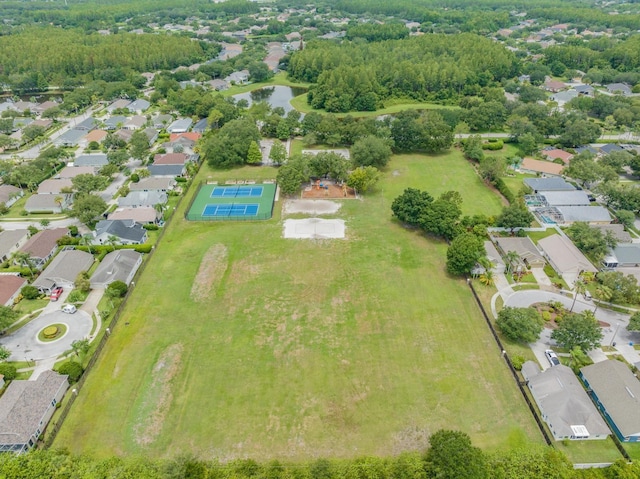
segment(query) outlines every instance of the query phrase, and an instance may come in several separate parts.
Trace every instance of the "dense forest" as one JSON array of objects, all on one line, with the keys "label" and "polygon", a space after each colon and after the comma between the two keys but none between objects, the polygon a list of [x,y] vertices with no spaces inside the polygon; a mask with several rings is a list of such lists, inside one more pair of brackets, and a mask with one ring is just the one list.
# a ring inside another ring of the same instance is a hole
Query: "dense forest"
[{"label": "dense forest", "polygon": [[518,63],[515,56],[501,45],[474,34],[464,34],[453,36],[435,34],[399,40],[363,44],[358,42],[338,44],[326,42],[312,42],[302,51],[296,52],[289,61],[289,74],[293,79],[317,84],[309,92],[308,101],[315,108],[323,108],[331,112],[344,112],[352,110],[375,110],[381,101],[391,98],[408,98],[421,101],[431,101],[456,99],[461,95],[476,95],[480,88],[500,80],[512,77],[517,73]]}]

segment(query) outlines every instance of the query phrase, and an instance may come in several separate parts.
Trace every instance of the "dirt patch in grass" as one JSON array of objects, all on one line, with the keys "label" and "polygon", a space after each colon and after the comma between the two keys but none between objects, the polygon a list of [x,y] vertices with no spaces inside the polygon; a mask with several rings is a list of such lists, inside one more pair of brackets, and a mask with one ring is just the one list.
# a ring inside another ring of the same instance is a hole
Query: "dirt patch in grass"
[{"label": "dirt patch in grass", "polygon": [[194,279],[190,295],[192,300],[196,302],[202,302],[208,299],[212,293],[219,284],[228,266],[228,251],[225,245],[219,244],[215,244],[208,249],[203,258],[200,264],[199,269]]},{"label": "dirt patch in grass", "polygon": [[283,212],[285,214],[290,214],[303,213],[316,215],[327,214],[335,214],[340,209],[341,204],[334,201],[326,200],[321,200],[303,199],[301,200],[289,200],[284,203]]},{"label": "dirt patch in grass", "polygon": [[428,449],[431,432],[429,429],[420,428],[416,426],[410,426],[399,432],[393,437],[392,451],[394,455],[398,455],[404,452],[419,451]]},{"label": "dirt patch in grass", "polygon": [[151,384],[147,389],[138,410],[139,419],[134,428],[135,438],[138,445],[145,446],[151,444],[161,432],[167,413],[171,406],[172,400],[171,383],[180,368],[183,348],[181,344],[173,344],[164,350],[155,364],[152,371]]}]

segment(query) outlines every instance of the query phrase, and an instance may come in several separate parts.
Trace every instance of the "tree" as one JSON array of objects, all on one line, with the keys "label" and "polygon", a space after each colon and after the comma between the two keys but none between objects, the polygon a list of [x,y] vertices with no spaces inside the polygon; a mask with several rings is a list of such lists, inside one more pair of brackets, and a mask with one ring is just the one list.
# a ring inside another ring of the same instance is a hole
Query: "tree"
[{"label": "tree", "polygon": [[600,181],[611,181],[617,179],[618,176],[616,172],[611,166],[605,165],[595,161],[591,155],[582,154],[576,156],[572,159],[569,167],[563,171],[566,175],[581,182],[582,186],[593,184]]},{"label": "tree", "polygon": [[375,136],[370,135],[355,142],[351,149],[351,156],[353,161],[356,166],[372,166],[380,169],[386,166],[392,154],[391,149],[385,141]]},{"label": "tree", "polygon": [[635,312],[630,318],[627,328],[628,331],[640,331],[640,312]]},{"label": "tree", "polygon": [[362,167],[359,167],[353,170],[349,175],[347,182],[348,186],[355,189],[359,193],[365,193],[371,189],[378,181],[380,177],[379,171],[373,166],[366,166]]},{"label": "tree", "polygon": [[63,113],[62,109],[58,106],[54,106],[47,109],[42,113],[42,117],[45,118],[52,119],[50,120],[56,121],[59,117],[63,115]]},{"label": "tree", "polygon": [[116,298],[120,298],[125,296],[128,290],[127,284],[120,280],[116,280],[111,283],[107,286],[106,293],[109,297]]},{"label": "tree", "polygon": [[103,199],[95,195],[89,194],[84,194],[82,195],[78,195],[75,200],[71,211],[71,215],[79,219],[84,224],[88,225],[95,221],[96,218],[106,211],[107,205]]},{"label": "tree", "polygon": [[262,163],[262,153],[260,147],[256,141],[251,141],[247,154],[246,163],[252,165],[258,165]]},{"label": "tree", "polygon": [[278,166],[285,162],[286,158],[286,148],[283,143],[279,142],[280,141],[275,141],[272,146],[269,154],[269,158],[273,163],[274,165]]},{"label": "tree", "polygon": [[500,177],[504,176],[506,168],[506,163],[503,158],[492,156],[481,158],[479,168],[479,172],[481,177],[490,183],[495,183]]},{"label": "tree", "polygon": [[608,287],[612,294],[610,301],[614,303],[622,303],[637,304],[640,299],[640,292],[638,286],[637,279],[632,275],[625,275],[621,272],[617,271],[605,271],[597,273],[597,279],[600,284]]},{"label": "tree", "polygon": [[129,154],[126,149],[115,149],[117,150],[112,150],[107,153],[107,159],[110,164],[114,165],[119,168],[123,165],[129,161]]},{"label": "tree", "polygon": [[89,275],[88,275],[87,271],[81,271],[77,276],[75,280],[75,288],[76,288],[83,292],[89,292],[91,288]]},{"label": "tree", "polygon": [[508,228],[513,235],[513,231],[517,228],[529,227],[532,221],[535,219],[531,212],[522,205],[517,203],[504,207],[502,212],[495,222],[498,227]]},{"label": "tree", "polygon": [[414,188],[406,188],[402,194],[394,199],[391,206],[391,209],[395,217],[402,222],[413,225],[418,225],[423,212],[428,205],[433,202],[433,198],[428,192],[419,190]]},{"label": "tree", "polygon": [[5,363],[0,363],[0,374],[4,376],[5,381],[15,379],[17,375],[17,371],[16,367],[11,364]]},{"label": "tree", "polygon": [[519,262],[520,257],[518,253],[515,251],[509,250],[511,251],[507,251],[505,255],[506,269],[508,273],[512,270],[514,264]]},{"label": "tree", "polygon": [[20,266],[28,268],[30,276],[33,279],[34,272],[33,271],[35,266],[34,261],[29,252],[17,251],[13,253],[12,258],[13,262],[19,264]]},{"label": "tree", "polygon": [[506,338],[516,342],[531,343],[536,342],[543,329],[544,322],[537,311],[531,308],[524,308],[504,307],[498,314],[496,324]]},{"label": "tree", "polygon": [[439,430],[429,438],[430,447],[425,458],[425,467],[428,477],[436,479],[484,479],[489,477],[486,461],[483,453],[480,449],[473,446],[468,435],[460,431],[444,430]]},{"label": "tree", "polygon": [[579,277],[575,282],[573,288],[573,300],[572,305],[569,312],[573,312],[573,309],[575,305],[578,295],[583,294],[586,290],[586,284]]},{"label": "tree", "polygon": [[445,193],[424,208],[419,219],[419,224],[425,232],[439,236],[447,240],[451,240],[460,233],[459,220],[462,212],[460,207],[460,203],[450,200]]},{"label": "tree", "polygon": [[74,190],[81,195],[104,190],[108,185],[108,180],[102,176],[90,174],[81,174],[72,178],[72,182]]},{"label": "tree", "polygon": [[77,362],[73,361],[66,361],[61,365],[57,368],[57,372],[64,375],[68,375],[68,378],[71,383],[74,383],[78,381],[82,375],[83,371],[82,365]]},{"label": "tree", "polygon": [[4,331],[6,329],[18,319],[18,313],[11,308],[0,304],[0,331]]},{"label": "tree", "polygon": [[486,255],[482,239],[472,233],[463,233],[455,237],[451,243],[447,251],[447,259],[446,268],[449,273],[455,275],[468,275],[479,259]]},{"label": "tree", "polygon": [[300,191],[301,185],[311,177],[308,159],[300,155],[295,155],[288,159],[278,170],[276,180],[283,194],[287,195],[291,195]]},{"label": "tree", "polygon": [[241,165],[246,163],[248,151],[252,142],[258,142],[260,139],[260,134],[254,122],[247,118],[229,121],[212,136],[205,140],[201,150],[209,165],[214,168],[227,168]]},{"label": "tree", "polygon": [[38,125],[28,125],[22,129],[22,139],[26,141],[26,142],[30,142],[38,138],[42,137],[45,133],[45,127]]},{"label": "tree", "polygon": [[71,347],[75,353],[79,358],[80,354],[84,354],[88,351],[90,347],[90,343],[88,339],[82,339],[80,340],[75,340],[71,343]]},{"label": "tree", "polygon": [[132,135],[129,144],[129,153],[132,158],[139,160],[143,160],[147,155],[149,151],[149,139],[145,133],[141,130],[136,130]]},{"label": "tree", "polygon": [[[604,285],[598,285],[594,292],[595,299],[599,301],[608,302],[613,295],[613,291],[608,287]],[[596,307],[594,310],[594,316],[600,304],[596,301]]]},{"label": "tree", "polygon": [[567,147],[575,147],[586,144],[592,143],[598,139],[601,134],[601,128],[596,124],[584,119],[576,119],[565,126],[564,130],[560,136],[559,141],[561,144]]},{"label": "tree", "polygon": [[593,314],[589,310],[582,313],[571,313],[565,316],[558,327],[552,332],[551,336],[560,346],[570,350],[577,346],[586,352],[598,347],[603,336],[600,327]]},{"label": "tree", "polygon": [[22,287],[21,292],[22,295],[25,299],[30,300],[38,299],[39,298],[41,294],[39,290],[35,287],[30,285],[26,285]]},{"label": "tree", "polygon": [[50,220],[49,220],[45,218],[45,219],[40,220],[40,224],[45,230],[50,224]]},{"label": "tree", "polygon": [[11,355],[11,351],[3,345],[0,345],[0,362],[6,361]]},{"label": "tree", "polygon": [[268,66],[264,62],[260,61],[254,61],[248,65],[248,69],[251,81],[254,82],[262,82],[267,80],[273,76],[273,72],[269,70]]}]

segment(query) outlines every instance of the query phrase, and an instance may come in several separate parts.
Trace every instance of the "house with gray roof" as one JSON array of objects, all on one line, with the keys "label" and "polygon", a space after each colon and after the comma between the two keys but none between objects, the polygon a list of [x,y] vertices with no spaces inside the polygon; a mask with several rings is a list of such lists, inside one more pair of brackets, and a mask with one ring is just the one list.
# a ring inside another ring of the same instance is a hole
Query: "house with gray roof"
[{"label": "house with gray roof", "polygon": [[577,91],[580,95],[593,97],[594,95],[595,90],[591,85],[585,84],[581,84],[583,85],[576,85],[573,87],[575,91]]},{"label": "house with gray roof", "polygon": [[148,127],[143,130],[143,132],[147,137],[149,142],[149,146],[151,146],[155,143],[158,138],[159,134],[158,130],[152,127]]},{"label": "house with gray roof", "polygon": [[532,267],[544,267],[546,262],[543,256],[529,237],[496,237],[492,239],[498,247],[498,251],[502,253],[503,256],[506,256],[508,252],[513,251],[517,253],[520,259],[520,264]]},{"label": "house with gray roof", "polygon": [[190,118],[180,118],[171,123],[166,129],[168,133],[183,133],[188,131],[191,126],[193,122]]},{"label": "house with gray roof", "polygon": [[173,122],[173,118],[171,115],[167,114],[156,115],[152,120],[154,128],[162,129],[169,125]]},{"label": "house with gray roof", "polygon": [[551,100],[556,102],[560,108],[573,99],[579,96],[578,92],[574,90],[568,90],[566,91],[560,91],[555,93],[551,96]]},{"label": "house with gray roof", "polygon": [[135,115],[126,121],[122,128],[129,130],[137,130],[143,128],[146,122],[146,117],[139,115]]},{"label": "house with gray roof", "polygon": [[90,281],[92,289],[100,289],[105,288],[114,281],[122,281],[129,286],[142,262],[142,254],[130,249],[122,249],[108,253],[102,261],[91,277]]},{"label": "house with gray roof", "polygon": [[603,261],[604,266],[608,268],[627,267],[640,267],[640,244],[636,243],[629,243],[627,244],[618,244],[615,248],[611,249],[608,255],[607,254]]},{"label": "house with gray roof", "polygon": [[50,294],[53,289],[59,286],[69,288],[73,288],[77,277],[81,272],[90,270],[95,258],[89,253],[83,251],[71,249],[67,249],[60,252],[42,272],[32,285],[40,290],[43,294]]},{"label": "house with gray roof", "polygon": [[24,453],[33,447],[45,429],[55,410],[57,405],[62,399],[69,386],[67,375],[61,375],[53,371],[48,370],[43,372],[34,380],[13,380],[0,399],[0,452]]},{"label": "house with gray roof", "polygon": [[13,306],[15,299],[21,294],[21,288],[27,284],[27,280],[19,275],[18,273],[0,273],[0,305],[9,307]]},{"label": "house with gray roof", "polygon": [[541,371],[536,363],[527,360],[523,366],[521,371],[528,387],[541,413],[542,418],[547,424],[555,440],[565,440],[606,439],[611,432],[576,376],[570,368],[560,364]]},{"label": "house with gray roof", "polygon": [[158,204],[167,204],[167,194],[162,192],[148,191],[134,191],[129,193],[126,197],[120,197],[117,204],[121,207],[131,207],[135,208],[148,206],[149,207],[154,207]]},{"label": "house with gray roof", "polygon": [[620,441],[625,442],[640,442],[640,382],[625,363],[615,360],[606,360],[581,368],[580,376],[596,405]]},{"label": "house with gray roof", "polygon": [[109,118],[103,122],[103,128],[110,131],[115,130],[119,128],[124,125],[127,120],[125,116],[120,115],[116,115]]},{"label": "house with gray roof", "polygon": [[0,231],[0,263],[10,258],[12,254],[20,249],[27,241],[29,232],[25,229],[19,229],[15,230],[10,230]]},{"label": "house with gray roof", "polygon": [[156,177],[173,177],[184,176],[186,173],[186,166],[178,164],[179,165],[152,165],[147,166],[151,176]]},{"label": "house with gray roof", "polygon": [[140,114],[147,110],[150,106],[150,102],[146,100],[142,99],[138,99],[128,104],[126,108],[130,111],[135,113]]},{"label": "house with gray roof", "polygon": [[72,189],[73,185],[72,180],[67,178],[65,179],[59,178],[61,179],[48,179],[43,181],[39,186],[37,192],[39,194],[60,195],[63,189]]},{"label": "house with gray roof", "polygon": [[565,281],[571,287],[578,277],[581,272],[590,272],[595,273],[599,272],[572,242],[569,238],[563,235],[554,234],[538,241],[538,245],[551,266]]},{"label": "house with gray roof", "polygon": [[127,108],[130,104],[132,102],[128,99],[117,99],[108,106],[107,109],[108,112],[111,112],[115,110]]},{"label": "house with gray roof", "polygon": [[78,130],[85,130],[85,133],[98,127],[99,123],[100,122],[96,119],[92,117],[89,117],[84,120],[76,125],[75,124],[75,129]]},{"label": "house with gray roof", "polygon": [[631,87],[624,83],[613,83],[606,85],[608,91],[613,94],[620,94],[624,96],[630,96],[632,93]]},{"label": "house with gray roof", "polygon": [[60,179],[71,179],[79,175],[84,174],[89,174],[94,175],[96,170],[92,167],[88,166],[79,167],[81,166],[66,166],[56,174],[55,178]]},{"label": "house with gray roof", "polygon": [[591,204],[589,197],[583,190],[574,190],[570,191],[541,191],[536,195],[543,198],[544,202],[547,206],[587,206]]},{"label": "house with gray roof", "polygon": [[0,184],[0,203],[4,203],[8,207],[12,206],[24,193],[23,190],[12,185],[4,184]]},{"label": "house with gray roof", "polygon": [[145,178],[141,178],[139,182],[135,183],[130,183],[129,186],[130,191],[156,191],[165,193],[174,189],[176,184],[176,180],[172,178],[164,177],[149,177]]},{"label": "house with gray roof", "polygon": [[610,144],[606,144],[599,146],[599,153],[603,155],[607,155],[613,152],[618,152],[623,151],[623,148],[616,144],[608,143]]},{"label": "house with gray roof", "polygon": [[20,249],[21,252],[29,254],[36,268],[41,268],[55,253],[58,247],[57,240],[63,236],[68,235],[69,231],[67,228],[55,228],[51,229],[46,229],[39,232],[32,236]]},{"label": "house with gray roof", "polygon": [[87,130],[75,129],[71,129],[61,135],[53,142],[55,146],[72,147],[77,146],[78,142],[87,134]]},{"label": "house with gray roof", "polygon": [[241,70],[232,73],[223,79],[228,83],[231,84],[244,84],[248,82],[249,78],[249,70]]},{"label": "house with gray roof", "polygon": [[594,225],[590,227],[594,228],[599,229],[604,235],[609,234],[613,236],[616,240],[618,244],[623,243],[632,243],[632,238],[629,232],[625,230],[625,226],[622,224],[608,224],[606,225]]},{"label": "house with gray roof", "polygon": [[608,209],[602,206],[558,206],[557,209],[562,216],[564,225],[569,225],[575,222],[585,222],[591,224],[609,224],[612,219]]},{"label": "house with gray roof", "polygon": [[93,233],[94,239],[93,244],[111,244],[111,239],[122,245],[131,244],[141,244],[147,241],[147,231],[138,223],[132,220],[101,220],[96,224],[96,228]]},{"label": "house with gray roof", "polygon": [[195,132],[200,133],[204,133],[208,128],[208,118],[204,118],[200,120],[193,126],[192,131]]},{"label": "house with gray roof", "polygon": [[101,168],[108,164],[108,159],[106,154],[100,153],[93,154],[82,154],[75,158],[74,162],[74,166],[78,167],[83,166],[88,166],[96,168]]},{"label": "house with gray roof", "polygon": [[34,194],[27,199],[24,209],[30,213],[37,213],[41,212],[46,213],[60,213],[65,209],[69,207],[71,200],[71,194]]}]

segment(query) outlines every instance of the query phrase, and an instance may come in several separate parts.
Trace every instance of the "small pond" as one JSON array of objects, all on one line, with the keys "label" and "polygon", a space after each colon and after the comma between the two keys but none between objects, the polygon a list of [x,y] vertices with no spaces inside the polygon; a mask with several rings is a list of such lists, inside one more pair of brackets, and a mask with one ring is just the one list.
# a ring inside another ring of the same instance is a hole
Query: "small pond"
[{"label": "small pond", "polygon": [[255,102],[265,102],[269,104],[271,108],[282,107],[287,112],[294,109],[290,104],[290,100],[295,97],[305,93],[306,89],[296,87],[282,86],[277,85],[277,86],[261,88],[250,92],[233,95],[233,98],[237,101],[242,100],[246,100],[250,105]]}]

